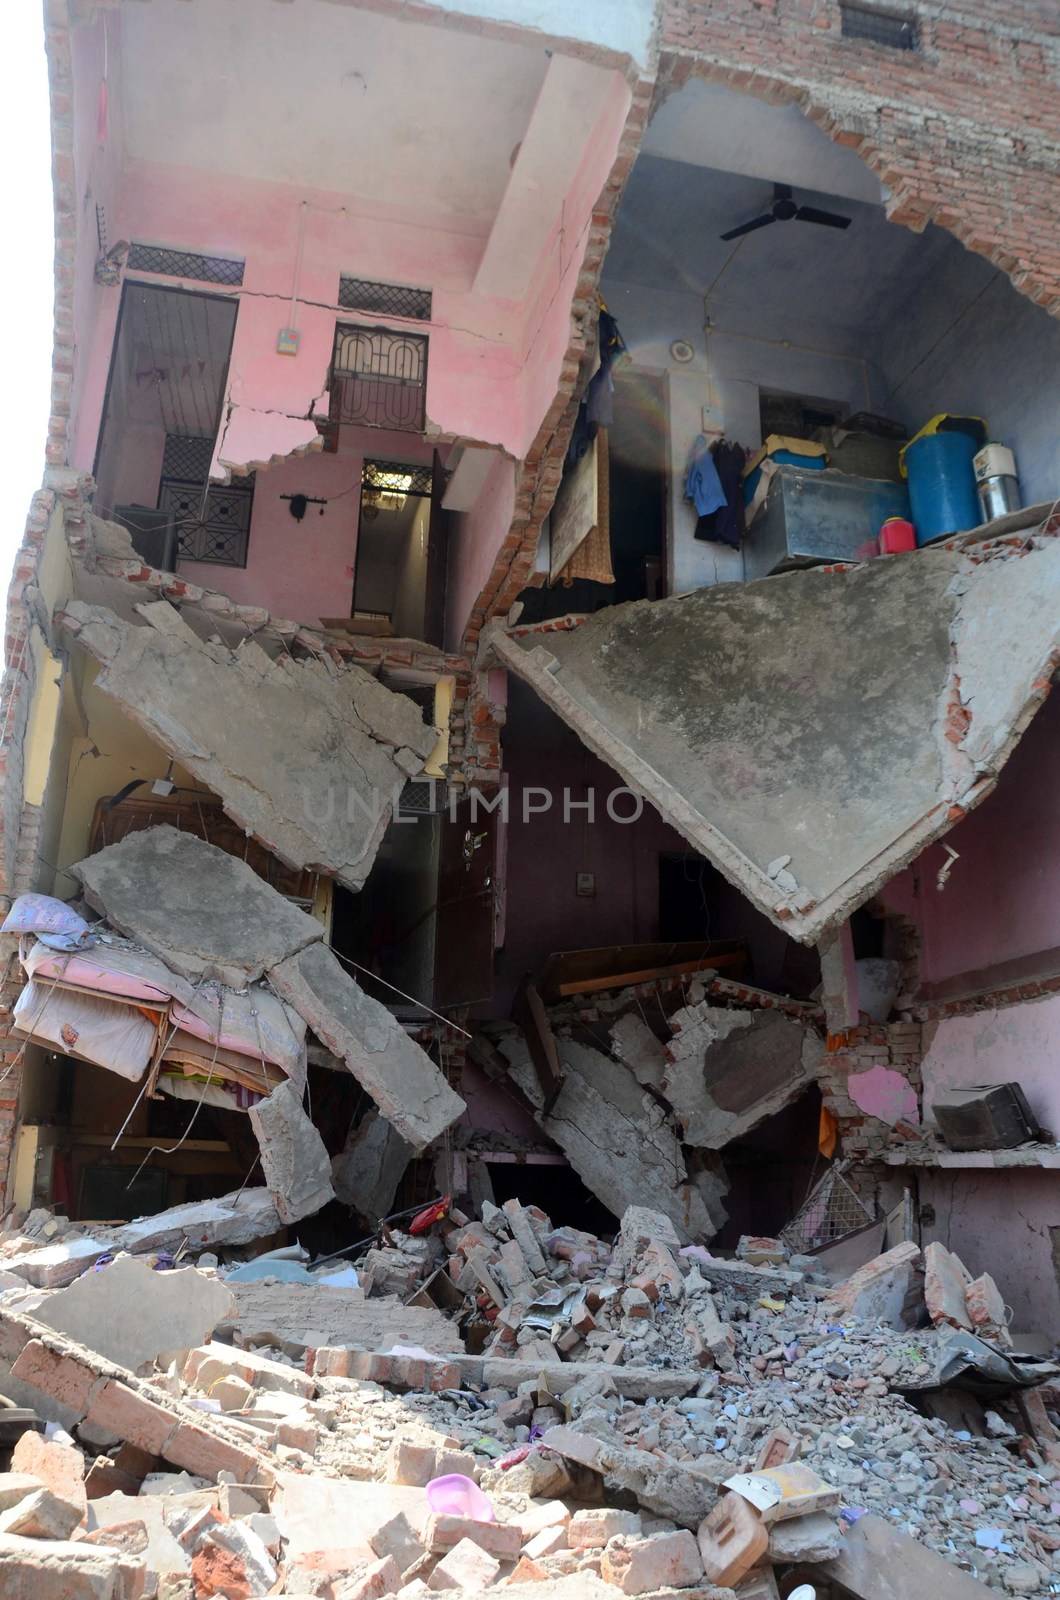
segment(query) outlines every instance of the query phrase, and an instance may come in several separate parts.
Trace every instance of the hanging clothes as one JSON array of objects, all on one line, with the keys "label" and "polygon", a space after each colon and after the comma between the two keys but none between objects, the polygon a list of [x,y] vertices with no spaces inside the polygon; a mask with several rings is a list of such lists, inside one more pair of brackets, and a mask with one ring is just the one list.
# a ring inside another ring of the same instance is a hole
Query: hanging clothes
[{"label": "hanging clothes", "polygon": [[614,386],[613,371],[617,362],[628,354],[626,345],[614,318],[601,302],[599,314],[598,337],[600,367],[589,384],[585,399],[586,414],[589,422],[608,427],[614,424]]},{"label": "hanging clothes", "polygon": [[699,515],[694,537],[701,540],[721,543],[738,550],[744,530],[744,509],[742,475],[748,452],[742,445],[721,437],[711,446],[710,453],[724,496],[724,503],[711,513]]},{"label": "hanging clothes", "polygon": [[694,444],[685,480],[685,496],[693,503],[700,518],[706,517],[726,505],[726,496],[715,463],[704,436],[700,433]]}]

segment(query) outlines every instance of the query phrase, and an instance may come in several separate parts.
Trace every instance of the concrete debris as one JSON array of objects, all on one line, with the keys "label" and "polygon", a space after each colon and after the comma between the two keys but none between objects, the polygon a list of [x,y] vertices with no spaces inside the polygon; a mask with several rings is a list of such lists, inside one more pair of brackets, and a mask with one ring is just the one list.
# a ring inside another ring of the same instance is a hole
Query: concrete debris
[{"label": "concrete debris", "polygon": [[249,1118],[259,1143],[262,1171],[281,1220],[285,1224],[293,1223],[321,1209],[335,1197],[331,1179],[331,1162],[322,1138],[303,1108],[301,1093],[288,1081],[249,1108]]},{"label": "concrete debris", "polygon": [[557,1042],[565,1074],[562,1087],[548,1114],[543,1113],[544,1098],[524,1039],[511,1033],[498,1042],[509,1065],[511,1077],[537,1111],[539,1126],[560,1148],[587,1187],[615,1214],[621,1214],[628,1196],[637,1195],[670,1217],[684,1239],[712,1238],[717,1229],[702,1194],[690,1179],[679,1141],[662,1107],[638,1082],[632,1071],[589,1046],[561,1037]]},{"label": "concrete debris", "polygon": [[362,668],[282,656],[273,661],[253,638],[234,648],[201,639],[166,601],[137,606],[143,625],[130,625],[108,608],[71,600],[62,618],[64,627],[102,666],[95,683],[174,758],[223,801],[227,813],[289,865],[329,871],[350,888],[359,889],[368,875],[403,782],[421,770],[438,737],[413,701],[386,688]]},{"label": "concrete debris", "polygon": [[[1016,546],[986,541],[969,550],[934,547],[911,562],[868,562],[850,569],[793,572],[746,584],[721,584],[670,598],[608,607],[569,630],[516,636],[496,622],[483,633],[483,647],[526,681],[575,732],[784,931],[809,944],[825,933],[985,796],[1047,690],[1060,618],[1060,540],[1034,536]],[[853,677],[842,663],[871,658],[882,670]],[[800,687],[790,688],[790,663],[799,659]],[[875,711],[885,703],[889,714],[882,734]],[[811,715],[800,684],[814,685]],[[912,641],[909,650],[893,651],[896,636]]]},{"label": "concrete debris", "polygon": [[46,1299],[34,1311],[35,1319],[121,1366],[136,1370],[164,1353],[200,1344],[219,1322],[235,1313],[233,1293],[215,1278],[190,1267],[156,1274],[144,1260],[126,1255],[101,1271],[87,1271],[71,1285]]},{"label": "concrete debris", "polygon": [[185,1245],[197,1251],[223,1245],[233,1247],[259,1241],[279,1231],[282,1225],[273,1197],[265,1188],[247,1188],[234,1193],[206,1201],[190,1202],[118,1227],[110,1235],[115,1247],[133,1254],[175,1252]]},{"label": "concrete debris", "polygon": [[[122,1256],[60,1291],[0,1279],[0,1359],[14,1382],[62,1410],[71,1437],[22,1433],[0,1485],[0,1590],[30,1599],[181,1600],[277,1594],[326,1600],[485,1594],[686,1596],[688,1600],[775,1600],[781,1586],[827,1574],[866,1600],[949,1586],[964,1600],[985,1590],[1029,1595],[1060,1584],[1054,1387],[1027,1391],[1022,1411],[997,1390],[974,1427],[966,1396],[957,1427],[908,1403],[909,1390],[931,1391],[953,1333],[954,1283],[988,1322],[999,1314],[989,1281],[932,1251],[944,1289],[935,1330],[922,1295],[910,1326],[889,1328],[878,1310],[895,1304],[894,1273],[906,1273],[905,1314],[921,1286],[919,1247],[902,1245],[835,1286],[790,1263],[780,1241],[746,1236],[734,1261],[688,1245],[668,1212],[643,1204],[625,1207],[615,1239],[603,1240],[511,1199],[476,1218],[451,1211],[425,1236],[392,1229],[357,1262],[362,1289],[329,1290],[310,1262],[306,1283],[224,1281],[226,1263],[163,1271]],[[164,1315],[182,1339],[207,1315],[202,1283],[238,1304],[190,1350],[157,1352],[136,1371],[44,1325],[48,1308],[84,1304],[95,1319],[109,1279],[113,1320],[134,1354],[156,1343]],[[453,1287],[459,1319],[427,1305],[400,1303],[442,1271]],[[0,1234],[0,1270],[42,1232]],[[442,1480],[465,1497],[442,1505],[435,1497]],[[489,1518],[469,1498],[471,1484],[488,1502]],[[182,1284],[190,1310],[172,1309]],[[1038,1363],[1046,1381],[1060,1368]]]},{"label": "concrete debris", "polygon": [[702,1003],[679,1011],[669,1020],[675,1036],[666,1047],[667,1062],[661,1087],[680,1125],[685,1144],[717,1150],[738,1139],[795,1100],[814,1079],[825,1050],[821,1038],[777,1011],[739,1012]]},{"label": "concrete debris", "polygon": [[401,1138],[417,1151],[437,1137],[465,1110],[464,1102],[448,1084],[440,1071],[382,1004],[364,993],[347,973],[329,947],[315,943],[271,969],[268,978],[273,989],[297,1010],[320,1040],[344,1062]]},{"label": "concrete debris", "polygon": [[193,980],[216,979],[236,990],[323,936],[323,926],[282,896],[251,868],[227,852],[168,825],[138,831],[84,859],[72,869],[81,880],[87,901],[121,932],[146,947],[174,971]]},{"label": "concrete debris", "polygon": [[390,1213],[398,1186],[414,1153],[385,1117],[372,1109],[358,1123],[350,1128],[343,1151],[332,1160],[332,1181],[337,1198],[374,1222]]}]

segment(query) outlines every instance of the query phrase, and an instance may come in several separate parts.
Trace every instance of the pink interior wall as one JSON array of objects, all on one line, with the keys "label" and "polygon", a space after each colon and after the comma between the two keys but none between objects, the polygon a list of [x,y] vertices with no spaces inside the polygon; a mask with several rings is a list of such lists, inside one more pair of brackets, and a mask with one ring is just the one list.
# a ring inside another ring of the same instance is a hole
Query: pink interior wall
[{"label": "pink interior wall", "polygon": [[958,1172],[922,1170],[917,1173],[919,1204],[933,1206],[936,1221],[923,1229],[923,1243],[938,1240],[957,1253],[974,1275],[989,1271],[997,1282],[1019,1332],[1038,1331],[1053,1335],[1060,1324],[1060,1294],[1052,1251],[1052,1229],[1060,1229],[1060,1188],[1055,1171],[968,1171]]},{"label": "pink interior wall", "polygon": [[923,1062],[924,1104],[926,1118],[930,1115],[936,1091],[947,1086],[968,1087],[1018,1080],[1037,1118],[1060,1140],[1060,994],[1040,999],[1003,1008],[950,1017],[928,1027],[926,1038],[930,1040]]},{"label": "pink interior wall", "polygon": [[515,463],[508,457],[498,456],[487,476],[474,507],[469,512],[455,515],[449,550],[446,604],[446,645],[451,651],[458,648],[473,606],[488,577],[511,524],[515,499]]},{"label": "pink interior wall", "polygon": [[1008,762],[992,795],[946,836],[946,843],[959,854],[941,891],[936,879],[948,856],[940,843],[930,848],[885,891],[885,901],[915,917],[921,932],[921,978],[925,984],[936,984],[965,973],[987,977],[992,967],[1060,948],[1060,710],[1060,696],[1053,695],[1043,704]]},{"label": "pink interior wall", "polygon": [[[410,462],[430,462],[433,452],[429,443],[416,435],[364,429],[342,430],[339,453],[316,453],[279,464],[257,474],[246,567],[241,569],[207,563],[180,561],[179,573],[189,581],[222,591],[237,602],[262,606],[277,615],[317,626],[323,617],[349,616],[351,608],[358,524],[360,476],[365,455]],[[291,517],[288,503],[280,496],[298,493],[325,498],[327,506],[310,505],[300,524]]]}]

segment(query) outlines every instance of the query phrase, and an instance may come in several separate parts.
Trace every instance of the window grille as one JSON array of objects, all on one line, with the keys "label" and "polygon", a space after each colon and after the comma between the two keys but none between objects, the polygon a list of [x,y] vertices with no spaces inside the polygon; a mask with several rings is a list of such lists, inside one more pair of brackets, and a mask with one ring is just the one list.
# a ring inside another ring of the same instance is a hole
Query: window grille
[{"label": "window grille", "polygon": [[362,471],[362,487],[386,492],[418,495],[428,497],[432,494],[433,472],[432,466],[370,459],[365,459]]},{"label": "window grille", "polygon": [[917,20],[910,16],[876,10],[872,7],[840,0],[841,30],[843,37],[871,42],[895,49],[911,51],[918,47]]},{"label": "window grille", "polygon": [[345,424],[387,428],[399,431],[422,432],[424,425],[428,338],[381,328],[363,328],[339,324],[336,329],[332,371],[332,420]]},{"label": "window grille", "polygon": [[340,278],[338,304],[343,308],[386,317],[398,317],[429,321],[432,313],[432,291],[343,276]]},{"label": "window grille", "polygon": [[423,815],[442,814],[448,809],[449,797],[448,784],[443,780],[409,780],[402,788],[400,800],[400,811],[406,815]]},{"label": "window grille", "polygon": [[213,440],[208,437],[167,434],[157,506],[172,514],[177,531],[179,559],[246,567],[254,487],[253,474],[226,486],[209,484],[208,474],[213,452]]},{"label": "window grille", "polygon": [[242,286],[245,263],[241,260],[208,256],[204,254],[134,243],[130,247],[127,262],[127,270],[166,275],[231,286]]}]

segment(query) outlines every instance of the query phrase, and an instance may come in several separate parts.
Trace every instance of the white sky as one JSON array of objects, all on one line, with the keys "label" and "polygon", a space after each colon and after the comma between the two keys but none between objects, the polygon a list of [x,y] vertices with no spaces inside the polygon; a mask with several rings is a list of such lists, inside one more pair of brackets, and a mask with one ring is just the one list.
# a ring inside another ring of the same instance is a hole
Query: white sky
[{"label": "white sky", "polygon": [[0,29],[5,61],[5,88],[0,100],[0,134],[7,157],[4,201],[6,246],[0,253],[0,302],[6,307],[3,349],[3,382],[0,386],[0,463],[3,475],[2,513],[0,517],[0,594],[5,596],[14,554],[21,541],[31,495],[41,485],[49,408],[53,289],[53,232],[47,80],[43,39],[42,0],[8,0]]}]

